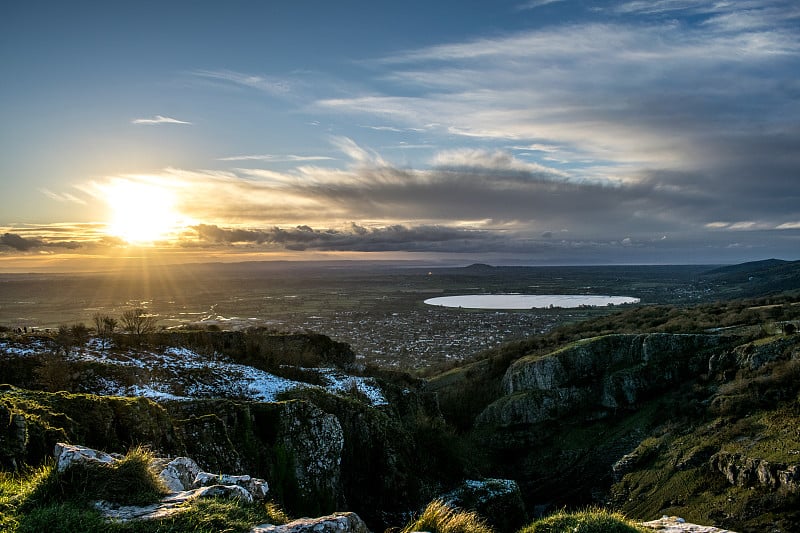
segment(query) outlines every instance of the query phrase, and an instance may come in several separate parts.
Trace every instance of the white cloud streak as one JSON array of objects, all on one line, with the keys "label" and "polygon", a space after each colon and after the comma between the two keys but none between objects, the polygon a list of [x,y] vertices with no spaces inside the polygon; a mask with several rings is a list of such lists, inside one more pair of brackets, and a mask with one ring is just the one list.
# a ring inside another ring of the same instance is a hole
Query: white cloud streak
[{"label": "white cloud streak", "polygon": [[169,124],[188,125],[192,125],[192,122],[180,120],[175,118],[160,115],[156,115],[152,118],[145,118],[133,119],[130,123],[137,125],[152,125]]},{"label": "white cloud streak", "polygon": [[262,154],[260,155],[243,155],[218,158],[217,161],[252,161],[275,162],[298,162],[335,160],[335,158],[327,156],[304,156],[290,154],[286,155]]}]

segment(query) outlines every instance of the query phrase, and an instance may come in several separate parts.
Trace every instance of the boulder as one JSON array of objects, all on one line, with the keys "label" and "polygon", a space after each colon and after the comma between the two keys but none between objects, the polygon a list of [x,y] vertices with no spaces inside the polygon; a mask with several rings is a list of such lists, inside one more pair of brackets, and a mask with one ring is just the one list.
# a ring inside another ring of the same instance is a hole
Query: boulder
[{"label": "boulder", "polygon": [[253,527],[249,533],[370,533],[366,525],[356,513],[350,513],[336,513],[318,518],[302,518],[283,525],[278,525],[264,524]]},{"label": "boulder", "polygon": [[253,503],[254,499],[252,495],[243,487],[236,485],[228,485],[217,484],[203,487],[194,490],[195,497],[200,498],[222,498],[238,500],[247,503]]},{"label": "boulder", "polygon": [[108,454],[104,452],[81,446],[62,443],[57,443],[55,447],[54,454],[58,472],[64,472],[71,466],[75,464],[104,464],[108,465],[121,458],[119,454]]},{"label": "boulder", "polygon": [[665,516],[656,520],[640,523],[644,528],[651,529],[660,533],[734,533],[734,532],[712,526],[706,526],[689,523],[682,518],[673,516]]},{"label": "boulder", "polygon": [[208,487],[217,485],[230,486],[237,486],[246,490],[251,497],[251,500],[261,500],[265,499],[269,489],[267,482],[262,479],[252,477],[248,475],[213,474],[205,472],[198,472],[194,480],[191,485],[192,488]]},{"label": "boulder", "polygon": [[527,515],[521,492],[516,481],[509,479],[467,480],[453,491],[440,497],[445,503],[460,508],[474,511],[487,519],[489,523],[502,532],[513,532],[521,528],[527,522]]},{"label": "boulder", "polygon": [[159,476],[168,490],[172,492],[177,492],[187,490],[193,487],[197,476],[200,472],[200,468],[194,460],[186,457],[178,457],[166,464],[159,474]]}]

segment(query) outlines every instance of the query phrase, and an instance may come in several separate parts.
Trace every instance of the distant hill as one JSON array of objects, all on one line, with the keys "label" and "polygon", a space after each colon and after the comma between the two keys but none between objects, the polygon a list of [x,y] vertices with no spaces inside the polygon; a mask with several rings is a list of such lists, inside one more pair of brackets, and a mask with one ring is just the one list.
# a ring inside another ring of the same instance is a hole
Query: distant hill
[{"label": "distant hill", "polygon": [[708,271],[700,275],[700,280],[720,285],[727,285],[736,296],[762,296],[780,292],[800,289],[800,261],[787,261],[775,259],[770,259],[746,263],[718,268]]}]

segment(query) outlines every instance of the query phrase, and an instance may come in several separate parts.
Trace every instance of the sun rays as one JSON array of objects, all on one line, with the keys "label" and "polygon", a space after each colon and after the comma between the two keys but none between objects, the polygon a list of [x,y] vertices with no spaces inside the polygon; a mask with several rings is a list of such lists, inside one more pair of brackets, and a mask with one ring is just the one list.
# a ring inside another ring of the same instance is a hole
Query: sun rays
[{"label": "sun rays", "polygon": [[177,231],[192,222],[177,209],[177,197],[174,189],[160,184],[126,179],[118,179],[103,187],[103,198],[108,205],[110,212],[107,229],[109,235],[120,238],[130,244],[147,245],[170,239]]}]

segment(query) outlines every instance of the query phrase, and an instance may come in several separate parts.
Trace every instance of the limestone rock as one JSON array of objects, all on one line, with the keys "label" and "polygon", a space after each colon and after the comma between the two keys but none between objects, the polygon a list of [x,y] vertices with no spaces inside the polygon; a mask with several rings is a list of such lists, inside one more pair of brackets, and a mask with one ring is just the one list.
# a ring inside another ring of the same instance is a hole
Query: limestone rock
[{"label": "limestone rock", "polygon": [[640,462],[643,456],[638,448],[637,449],[623,456],[612,465],[612,473],[614,482],[619,482],[628,473],[634,470]]},{"label": "limestone rock", "polygon": [[341,462],[344,443],[344,434],[336,415],[326,413],[310,403],[299,401],[285,403],[285,410],[281,419],[278,434],[279,443],[285,449],[293,464],[295,477],[302,497],[329,497],[332,501],[336,501],[336,496],[341,493]]},{"label": "limestone rock", "polygon": [[23,457],[25,452],[28,441],[28,430],[26,421],[23,414],[14,412],[10,409],[3,405],[0,405],[0,467],[8,463],[15,471],[17,467],[17,459]]},{"label": "limestone rock", "polygon": [[460,487],[440,498],[447,503],[463,509],[472,510],[483,516],[500,531],[515,531],[521,528],[527,520],[527,515],[519,486],[515,480],[507,479],[466,480]]},{"label": "limestone rock", "polygon": [[57,443],[54,452],[58,472],[64,472],[68,468],[74,464],[110,464],[122,457],[116,454],[109,454],[81,446],[62,443]]},{"label": "limestone rock", "polygon": [[247,503],[253,503],[254,500],[252,495],[243,487],[236,485],[228,485],[217,484],[195,489],[195,495],[199,498],[224,498],[238,500]]},{"label": "limestone rock", "polygon": [[721,451],[713,455],[710,460],[710,466],[724,475],[730,484],[746,487],[760,485],[770,489],[781,489],[791,492],[800,492],[800,465],[787,465],[779,463],[773,463],[762,459],[747,457],[741,454]]},{"label": "limestone rock", "polygon": [[733,351],[733,356],[739,368],[747,368],[751,370],[756,370],[768,363],[780,360],[788,359],[792,357],[796,357],[798,344],[800,344],[800,337],[793,336],[772,341],[768,343],[750,343],[736,347]]},{"label": "limestone rock", "polygon": [[144,506],[127,506],[115,504],[111,502],[101,500],[93,503],[94,508],[99,511],[104,518],[117,521],[124,522],[136,520],[145,520],[162,519],[184,511],[189,508],[184,504],[196,497],[194,491],[182,491],[168,495],[159,502],[155,504]]},{"label": "limestone rock", "polygon": [[479,416],[477,423],[486,425],[512,426],[516,424],[533,424],[554,419],[577,410],[585,410],[591,417],[613,409],[632,407],[642,400],[677,383],[686,376],[692,376],[708,367],[708,350],[724,345],[725,339],[717,335],[706,335],[653,333],[633,335],[610,335],[582,340],[544,356],[529,356],[518,360],[509,367],[501,383],[506,395],[490,406]]},{"label": "limestone rock", "polygon": [[356,513],[335,513],[334,514],[317,518],[302,518],[283,525],[278,525],[264,524],[256,526],[250,530],[250,533],[370,533],[366,525]]},{"label": "limestone rock", "polygon": [[662,518],[639,524],[645,527],[663,533],[734,533],[732,531],[711,526],[705,526],[689,523],[679,517],[671,516],[663,516]]},{"label": "limestone rock", "polygon": [[265,499],[269,489],[267,482],[262,479],[252,477],[247,475],[212,474],[205,472],[198,472],[194,480],[191,485],[194,488],[207,487],[216,485],[231,486],[237,486],[247,491],[251,498],[249,499],[261,500]]},{"label": "limestone rock", "polygon": [[194,460],[186,457],[178,457],[169,462],[159,473],[160,478],[170,492],[178,492],[193,488],[195,479],[200,472],[200,468]]}]

